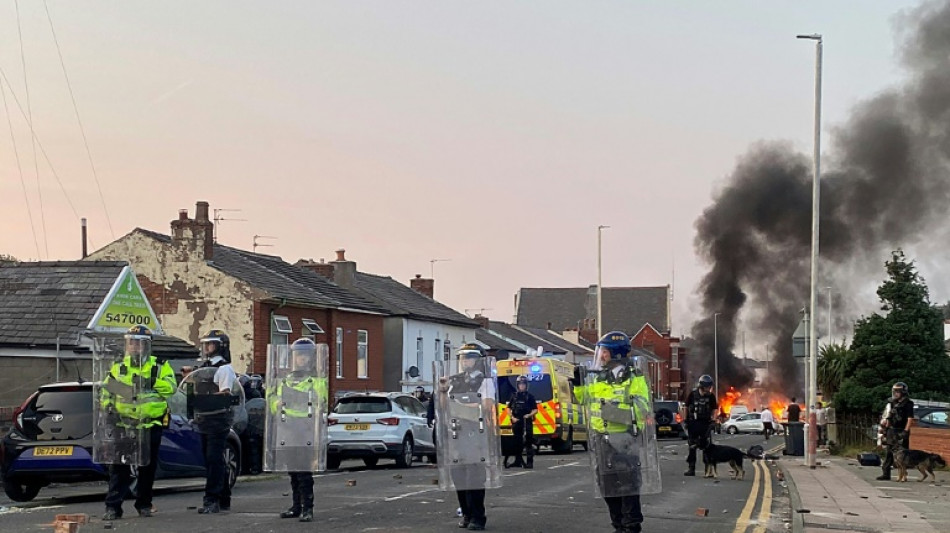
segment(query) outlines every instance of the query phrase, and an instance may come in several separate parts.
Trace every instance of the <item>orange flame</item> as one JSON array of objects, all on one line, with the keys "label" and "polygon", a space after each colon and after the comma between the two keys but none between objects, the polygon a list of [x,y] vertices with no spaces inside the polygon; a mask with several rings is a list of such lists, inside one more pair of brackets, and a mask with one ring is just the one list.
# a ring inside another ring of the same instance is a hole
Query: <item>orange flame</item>
[{"label": "orange flame", "polygon": [[738,391],[734,388],[730,387],[723,397],[719,399],[719,405],[724,413],[729,414],[731,410],[733,405],[737,402],[742,395],[742,393]]}]

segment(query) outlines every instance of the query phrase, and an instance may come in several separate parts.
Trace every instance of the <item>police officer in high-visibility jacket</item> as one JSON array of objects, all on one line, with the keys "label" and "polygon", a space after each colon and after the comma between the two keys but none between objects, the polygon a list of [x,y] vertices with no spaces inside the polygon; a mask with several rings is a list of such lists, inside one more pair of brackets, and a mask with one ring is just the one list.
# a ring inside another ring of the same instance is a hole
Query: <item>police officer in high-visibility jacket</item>
[{"label": "police officer in high-visibility jacket", "polygon": [[[314,495],[313,490],[313,473],[317,460],[314,454],[325,453],[325,446],[319,443],[316,433],[320,431],[315,425],[323,424],[323,415],[328,395],[328,383],[326,377],[317,372],[317,344],[309,338],[301,338],[291,344],[293,371],[271,385],[267,397],[271,420],[281,419],[280,431],[284,434],[279,436],[282,442],[312,442],[310,457],[298,457],[300,464],[314,463],[310,470],[289,472],[292,491],[292,506],[280,514],[280,518],[299,518],[300,522],[313,522]],[[303,448],[297,455],[303,455],[307,449]]]},{"label": "police officer in high-visibility jacket", "polygon": [[[148,448],[148,464],[138,467],[137,495],[134,506],[140,516],[151,517],[153,486],[164,422],[168,409],[166,398],[174,394],[176,387],[174,372],[167,362],[157,359],[151,352],[152,332],[141,324],[130,328],[125,336],[125,352],[122,358],[114,362],[104,380],[99,399],[105,409],[99,408],[120,417],[117,426],[145,429],[144,440]],[[122,502],[129,489],[131,481],[131,464],[111,464],[109,468],[109,486],[105,501],[106,511],[102,517],[103,520],[115,520],[122,517]],[[134,397],[126,397],[110,392],[111,380],[136,391]]]},{"label": "police officer in high-visibility jacket", "polygon": [[594,465],[595,487],[608,506],[611,523],[616,532],[627,533],[640,532],[643,519],[639,494],[659,491],[659,467],[656,457],[655,427],[650,424],[652,411],[649,387],[639,363],[630,360],[631,342],[626,334],[615,331],[604,335],[596,345],[594,361],[589,370],[577,366],[574,379],[575,395],[588,411],[590,447]]}]

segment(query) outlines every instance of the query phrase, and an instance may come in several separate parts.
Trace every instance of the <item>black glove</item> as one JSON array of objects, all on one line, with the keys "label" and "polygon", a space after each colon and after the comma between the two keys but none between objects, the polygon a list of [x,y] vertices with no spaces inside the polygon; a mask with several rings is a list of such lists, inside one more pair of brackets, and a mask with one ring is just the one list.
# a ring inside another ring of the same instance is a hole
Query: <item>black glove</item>
[{"label": "black glove", "polygon": [[569,381],[575,386],[580,386],[584,381],[586,377],[586,368],[578,365],[574,367],[574,373],[573,378]]}]

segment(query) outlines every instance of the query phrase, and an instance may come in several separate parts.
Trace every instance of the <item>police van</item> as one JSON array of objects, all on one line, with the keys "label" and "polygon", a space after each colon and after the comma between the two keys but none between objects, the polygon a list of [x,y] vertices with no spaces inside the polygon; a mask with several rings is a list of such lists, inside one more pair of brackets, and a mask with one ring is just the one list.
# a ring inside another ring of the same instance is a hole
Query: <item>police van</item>
[{"label": "police van", "polygon": [[508,402],[517,390],[516,379],[520,376],[525,376],[528,381],[528,390],[538,402],[538,411],[534,418],[534,438],[538,445],[550,446],[555,453],[571,453],[575,444],[580,444],[586,451],[587,447],[587,432],[582,405],[575,401],[572,385],[570,381],[574,374],[574,365],[568,362],[546,358],[537,358],[502,360],[496,363],[498,388],[500,432],[502,436],[512,435],[511,414],[507,406]]}]

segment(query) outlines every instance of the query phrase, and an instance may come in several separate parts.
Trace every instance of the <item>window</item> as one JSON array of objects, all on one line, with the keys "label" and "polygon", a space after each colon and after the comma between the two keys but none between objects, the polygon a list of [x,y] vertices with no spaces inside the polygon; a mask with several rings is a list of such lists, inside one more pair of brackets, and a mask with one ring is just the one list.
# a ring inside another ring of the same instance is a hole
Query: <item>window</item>
[{"label": "window", "polygon": [[289,319],[285,316],[273,315],[271,334],[271,345],[285,345],[289,344],[289,335],[293,330]]},{"label": "window", "polygon": [[422,373],[423,355],[423,338],[421,337],[417,337],[416,352],[416,366],[419,370],[421,376]]},{"label": "window", "polygon": [[306,335],[312,335],[321,334],[325,333],[323,329],[319,326],[315,320],[304,318],[302,321],[304,327],[303,332]]},{"label": "window", "polygon": [[[435,338],[435,342],[434,359],[437,360],[440,352],[441,349],[442,351],[442,344],[440,340]],[[447,356],[443,358],[445,359],[443,360],[448,361],[448,357]]]},{"label": "window", "polygon": [[364,330],[358,330],[357,369],[359,379],[360,378],[368,378],[368,332]]},{"label": "window", "polygon": [[679,349],[674,346],[671,350],[671,365],[670,363],[671,369],[675,370],[679,369]]},{"label": "window", "polygon": [[338,327],[336,330],[335,343],[336,341],[336,378],[344,378],[343,369],[343,328]]}]

